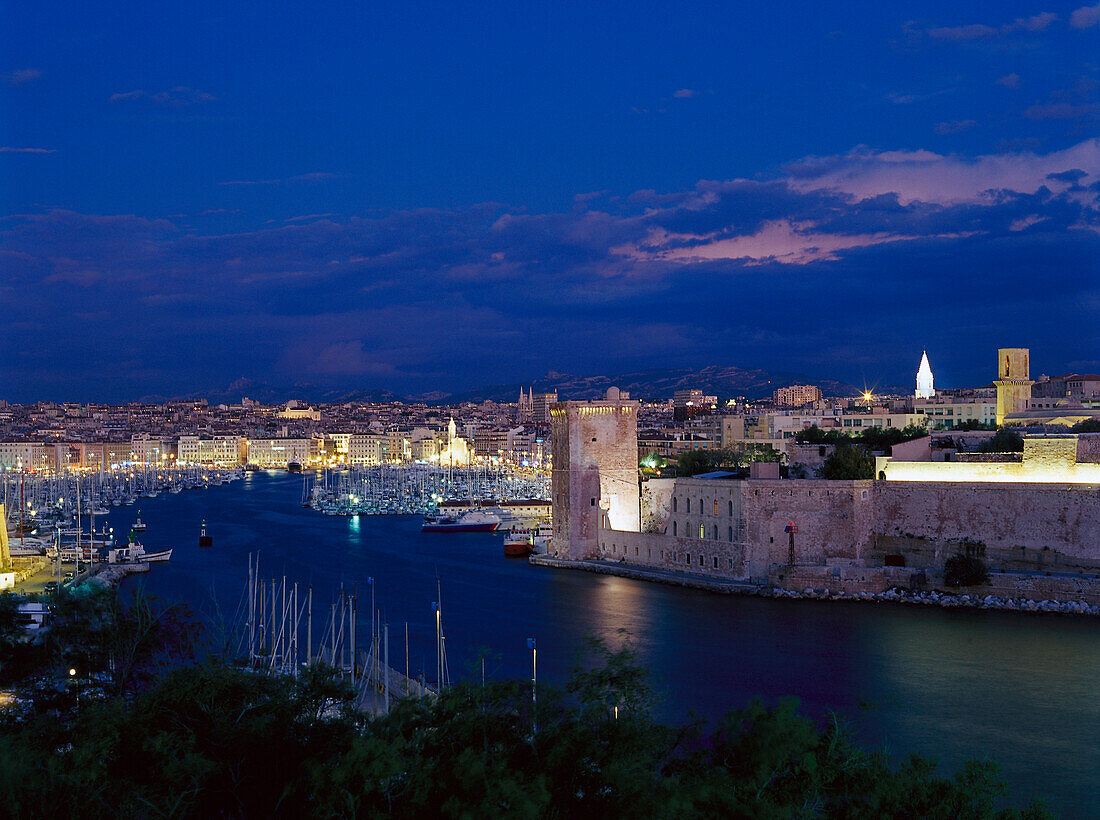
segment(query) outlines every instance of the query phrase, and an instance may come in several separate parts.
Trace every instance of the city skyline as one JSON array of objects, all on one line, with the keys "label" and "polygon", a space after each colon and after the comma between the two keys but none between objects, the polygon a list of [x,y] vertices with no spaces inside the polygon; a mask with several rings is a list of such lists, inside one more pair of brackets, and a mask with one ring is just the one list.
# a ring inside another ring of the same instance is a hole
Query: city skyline
[{"label": "city skyline", "polygon": [[1069,3],[931,3],[909,11],[861,3],[839,18],[792,3],[746,11],[639,8],[628,14],[577,6],[458,10],[428,3],[364,9],[344,3],[312,11],[229,9],[209,4],[164,10],[93,3],[58,15],[49,5],[8,9],[0,74],[0,301],[8,321],[0,370],[10,400],[121,400],[223,391],[240,377],[275,384],[311,383],[407,394],[525,382],[553,370],[581,375],[716,365],[794,372],[866,386],[908,384],[926,348],[940,387],[978,386],[992,381],[997,347],[1029,347],[1035,373],[1100,372],[1100,71],[1095,64],[1098,6]]}]

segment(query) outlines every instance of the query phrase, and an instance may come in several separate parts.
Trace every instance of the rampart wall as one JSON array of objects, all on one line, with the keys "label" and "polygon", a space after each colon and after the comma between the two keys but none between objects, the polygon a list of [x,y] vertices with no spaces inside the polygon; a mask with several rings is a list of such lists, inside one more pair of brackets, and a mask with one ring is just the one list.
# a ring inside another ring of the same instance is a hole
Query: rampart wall
[{"label": "rampart wall", "polygon": [[598,558],[608,561],[620,561],[636,565],[670,570],[696,573],[731,579],[742,579],[746,577],[745,545],[697,538],[674,537],[661,534],[625,532],[601,528]]},{"label": "rampart wall", "polygon": [[892,553],[904,555],[910,566],[942,566],[945,559],[969,546],[978,547],[991,567],[1049,571],[1093,571],[1100,567],[1100,485],[1038,483],[1034,484],[961,484],[954,482],[883,482],[874,483],[874,557]]}]

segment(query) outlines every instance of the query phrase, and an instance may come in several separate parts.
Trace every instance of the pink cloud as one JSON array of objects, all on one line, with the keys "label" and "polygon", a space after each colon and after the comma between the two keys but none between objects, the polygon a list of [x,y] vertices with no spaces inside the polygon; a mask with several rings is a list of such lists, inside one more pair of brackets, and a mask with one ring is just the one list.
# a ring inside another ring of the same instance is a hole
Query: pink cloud
[{"label": "pink cloud", "polygon": [[1014,72],[997,79],[995,83],[1004,87],[1014,89],[1019,87],[1020,81],[1019,75]]},{"label": "pink cloud", "polygon": [[17,70],[0,75],[1,80],[12,86],[22,85],[33,81],[41,76],[41,72],[37,69],[23,69]]},{"label": "pink cloud", "polygon": [[118,92],[111,95],[108,101],[112,103],[127,102],[148,102],[156,105],[170,107],[182,107],[217,101],[217,97],[209,93],[184,86],[178,86],[167,91],[151,92],[141,89],[124,92]]},{"label": "pink cloud", "polygon": [[800,265],[837,259],[838,251],[892,242],[926,238],[882,232],[869,234],[847,235],[815,232],[813,223],[779,219],[766,222],[753,234],[718,239],[687,234],[677,234],[653,229],[643,242],[614,249],[615,254],[641,260],[691,262],[722,260],[740,260],[750,265],[771,262]]},{"label": "pink cloud", "polygon": [[692,89],[688,88],[681,88],[675,92],[673,96],[676,98],[690,98],[696,96],[697,92]]},{"label": "pink cloud", "polygon": [[1039,120],[1051,119],[1062,120],[1076,119],[1100,114],[1100,103],[1084,103],[1076,104],[1065,102],[1056,102],[1031,106],[1025,112],[1025,116],[1030,119]]},{"label": "pink cloud", "polygon": [[1019,31],[1038,32],[1046,30],[1052,23],[1058,19],[1058,15],[1050,12],[1043,12],[1033,16],[1016,19],[1012,22],[996,27],[983,24],[972,24],[954,27],[940,27],[929,29],[928,33],[932,38],[950,41],[968,41],[991,38]]},{"label": "pink cloud", "polygon": [[930,29],[928,33],[932,38],[954,41],[967,41],[992,37],[998,35],[998,29],[982,24],[972,24],[958,27],[942,27]]},{"label": "pink cloud", "polygon": [[20,153],[43,154],[54,153],[57,149],[50,149],[31,147],[16,147],[4,146],[0,148],[0,153]]},{"label": "pink cloud", "polygon": [[1069,22],[1072,27],[1079,29],[1095,28],[1100,22],[1100,5],[1093,5],[1079,8],[1071,13]]},{"label": "pink cloud", "polygon": [[971,159],[953,156],[942,156],[927,152],[872,152],[862,147],[842,157],[812,158],[792,166],[791,188],[802,191],[831,190],[846,193],[861,199],[892,193],[896,194],[903,205],[916,201],[944,204],[980,201],[986,191],[1006,189],[1030,194],[1049,184],[1048,175],[1074,168],[1084,169],[1094,176],[1100,173],[1100,139],[1093,138],[1058,152],[1043,155],[1027,152],[985,155]]}]

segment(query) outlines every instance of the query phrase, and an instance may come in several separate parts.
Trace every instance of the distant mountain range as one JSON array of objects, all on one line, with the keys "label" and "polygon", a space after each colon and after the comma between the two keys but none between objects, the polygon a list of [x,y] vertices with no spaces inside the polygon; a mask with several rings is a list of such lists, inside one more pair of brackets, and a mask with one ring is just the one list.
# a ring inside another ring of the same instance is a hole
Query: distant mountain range
[{"label": "distant mountain range", "polygon": [[469,401],[516,401],[520,387],[533,388],[535,393],[557,391],[560,400],[600,398],[610,386],[616,386],[630,393],[631,397],[650,400],[671,398],[677,390],[698,389],[707,395],[716,395],[721,400],[739,397],[758,399],[770,396],[775,389],[793,384],[815,384],[828,396],[859,396],[859,390],[853,385],[830,379],[816,379],[804,374],[712,365],[698,370],[687,368],[671,368],[653,369],[613,376],[578,376],[551,371],[544,377],[522,385],[515,384],[486,387],[434,399],[441,402],[454,403]]},{"label": "distant mountain range", "polygon": [[[481,387],[458,393],[438,391],[404,395],[381,389],[349,389],[339,387],[302,383],[286,386],[278,386],[241,378],[224,390],[202,395],[212,403],[238,403],[243,396],[267,404],[280,404],[292,398],[315,403],[417,401],[432,404],[452,404],[487,401],[516,402],[520,388],[533,388],[535,394],[556,391],[561,400],[600,398],[610,386],[616,386],[637,398],[651,400],[671,398],[676,390],[698,389],[709,395],[717,395],[720,401],[738,397],[757,399],[768,397],[777,388],[794,384],[815,384],[828,396],[857,396],[860,391],[853,385],[836,380],[816,378],[800,373],[712,365],[698,370],[689,368],[658,368],[613,376],[579,376],[552,371],[543,377],[529,382]],[[149,396],[141,401],[164,401],[165,397]],[[198,398],[198,394],[176,398]]]}]

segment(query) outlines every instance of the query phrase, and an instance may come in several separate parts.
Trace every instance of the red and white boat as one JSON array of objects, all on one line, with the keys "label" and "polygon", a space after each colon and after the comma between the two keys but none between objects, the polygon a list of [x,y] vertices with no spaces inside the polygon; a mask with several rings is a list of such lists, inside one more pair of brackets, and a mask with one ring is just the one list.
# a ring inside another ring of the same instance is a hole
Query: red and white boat
[{"label": "red and white boat", "polygon": [[504,554],[507,557],[528,557],[533,551],[533,534],[530,530],[524,529],[514,529],[505,536],[503,544]]}]

